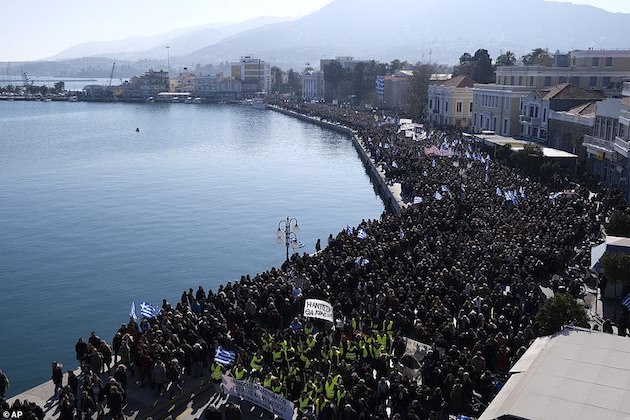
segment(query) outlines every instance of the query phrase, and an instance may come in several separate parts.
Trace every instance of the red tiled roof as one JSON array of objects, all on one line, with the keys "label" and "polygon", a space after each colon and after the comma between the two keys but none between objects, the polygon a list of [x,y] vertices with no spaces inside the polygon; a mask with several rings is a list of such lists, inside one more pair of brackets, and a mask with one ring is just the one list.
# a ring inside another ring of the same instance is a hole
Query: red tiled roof
[{"label": "red tiled roof", "polygon": [[468,88],[472,88],[475,82],[470,78],[466,76],[458,76],[448,80],[441,85],[443,87]]},{"label": "red tiled roof", "polygon": [[584,89],[569,83],[565,83],[554,86],[545,97],[543,99],[547,100],[556,99],[586,99],[601,100],[605,99],[605,95],[598,91]]}]

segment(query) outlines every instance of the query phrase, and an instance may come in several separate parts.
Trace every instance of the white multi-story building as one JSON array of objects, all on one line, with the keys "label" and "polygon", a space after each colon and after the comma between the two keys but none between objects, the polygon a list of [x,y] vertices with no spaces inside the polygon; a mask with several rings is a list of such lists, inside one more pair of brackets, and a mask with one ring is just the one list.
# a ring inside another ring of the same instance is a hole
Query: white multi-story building
[{"label": "white multi-story building", "polygon": [[324,99],[325,93],[325,88],[324,73],[321,71],[309,70],[302,73],[302,89],[303,97],[308,100],[319,100]]},{"label": "white multi-story building", "polygon": [[465,76],[459,76],[450,79],[440,84],[430,85],[428,89],[428,109],[429,121],[436,125],[445,125],[457,127],[464,129],[470,128],[472,120],[473,86],[475,81]]}]

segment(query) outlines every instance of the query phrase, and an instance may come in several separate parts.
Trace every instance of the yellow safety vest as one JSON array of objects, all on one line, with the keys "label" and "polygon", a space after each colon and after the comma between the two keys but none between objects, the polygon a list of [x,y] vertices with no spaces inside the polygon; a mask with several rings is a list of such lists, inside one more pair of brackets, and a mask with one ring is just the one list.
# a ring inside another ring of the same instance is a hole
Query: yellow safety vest
[{"label": "yellow safety vest", "polygon": [[282,390],[282,384],[277,384],[279,385],[273,385],[272,387],[272,391],[275,393],[280,394]]},{"label": "yellow safety vest", "polygon": [[335,390],[336,386],[334,382],[331,381],[331,382],[326,381],[324,385],[325,389],[326,398],[329,399],[330,399],[334,398],[335,394]]},{"label": "yellow safety vest", "polygon": [[281,350],[277,350],[279,351],[273,351],[272,353],[273,357],[273,361],[276,363],[279,363],[283,361],[283,351]]},{"label": "yellow safety vest", "polygon": [[273,378],[273,376],[267,376],[269,377],[265,377],[263,383],[263,387],[270,389],[272,384]]},{"label": "yellow safety vest", "polygon": [[262,363],[261,365],[263,358],[260,356],[254,355],[250,363],[250,367],[251,367],[253,371],[258,371],[262,370]]},{"label": "yellow safety vest", "polygon": [[354,344],[350,343],[347,348],[346,352],[346,356],[345,356],[348,360],[352,360],[352,361],[356,360],[356,347]]},{"label": "yellow safety vest", "polygon": [[339,407],[342,400],[345,396],[346,395],[346,391],[337,390],[337,407]]},{"label": "yellow safety vest", "polygon": [[222,369],[221,365],[217,363],[213,363],[212,368],[211,366],[212,372],[211,376],[213,380],[218,381],[222,379]]},{"label": "yellow safety vest", "polygon": [[312,403],[311,398],[309,398],[308,396],[305,398],[300,397],[298,401],[300,411],[304,413]]},{"label": "yellow safety vest", "polygon": [[240,367],[235,369],[235,378],[239,380],[241,380],[245,377],[247,370],[244,368]]}]

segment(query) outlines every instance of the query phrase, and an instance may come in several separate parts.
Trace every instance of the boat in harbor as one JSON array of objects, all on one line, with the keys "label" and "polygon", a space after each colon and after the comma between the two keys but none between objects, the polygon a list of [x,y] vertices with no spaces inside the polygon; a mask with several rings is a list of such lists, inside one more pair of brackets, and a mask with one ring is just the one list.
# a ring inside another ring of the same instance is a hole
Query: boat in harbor
[{"label": "boat in harbor", "polygon": [[252,107],[255,109],[262,110],[266,110],[267,106],[266,102],[261,98],[254,98],[251,103]]},{"label": "boat in harbor", "polygon": [[193,104],[201,104],[203,102],[202,98],[198,97],[196,97],[195,99],[194,97]]}]

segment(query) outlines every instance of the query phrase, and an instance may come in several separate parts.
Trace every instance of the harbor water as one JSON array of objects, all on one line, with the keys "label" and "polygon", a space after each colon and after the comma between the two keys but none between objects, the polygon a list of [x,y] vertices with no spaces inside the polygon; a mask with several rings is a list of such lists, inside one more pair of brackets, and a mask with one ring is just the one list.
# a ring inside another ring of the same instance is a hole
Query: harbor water
[{"label": "harbor water", "polygon": [[74,345],[79,337],[87,338],[92,330],[109,342],[119,325],[128,321],[131,301],[160,305],[163,297],[176,304],[183,290],[201,285],[207,290],[246,274],[255,274],[284,262],[284,246],[275,244],[279,219],[296,216],[300,224],[299,240],[305,244],[300,252],[313,252],[318,237],[324,245],[328,236],[368,218],[379,218],[384,206],[374,189],[350,140],[343,135],[278,113],[231,105],[49,103],[41,102],[0,102],[0,368],[10,377],[9,397],[50,378],[50,364],[55,359],[69,368],[75,368]]}]

